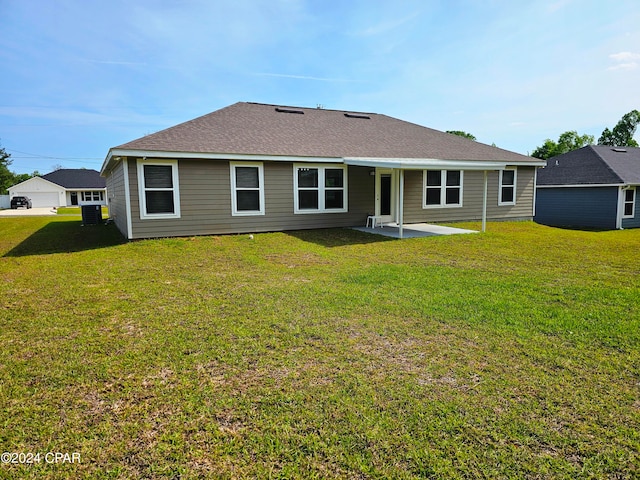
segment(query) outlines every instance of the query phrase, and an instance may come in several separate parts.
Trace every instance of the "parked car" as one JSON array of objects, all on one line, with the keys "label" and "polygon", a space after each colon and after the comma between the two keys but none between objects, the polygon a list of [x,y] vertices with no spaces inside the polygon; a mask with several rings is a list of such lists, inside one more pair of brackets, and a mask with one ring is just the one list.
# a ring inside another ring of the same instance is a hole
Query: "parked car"
[{"label": "parked car", "polygon": [[14,196],[11,200],[11,209],[16,209],[20,207],[24,207],[28,209],[32,208],[32,204],[31,199],[25,196]]}]

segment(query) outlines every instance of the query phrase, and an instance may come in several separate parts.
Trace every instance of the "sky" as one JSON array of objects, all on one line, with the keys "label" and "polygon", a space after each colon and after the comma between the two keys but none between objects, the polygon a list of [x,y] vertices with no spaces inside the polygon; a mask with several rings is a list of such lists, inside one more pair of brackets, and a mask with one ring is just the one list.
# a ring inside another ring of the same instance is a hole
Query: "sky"
[{"label": "sky", "polygon": [[598,138],[606,127],[612,128],[626,112],[640,108],[640,1],[631,0],[231,0],[0,0],[0,145],[12,158],[11,170],[17,173],[49,172],[56,168],[100,168],[110,148],[211,112],[240,101],[379,113],[440,130],[462,130],[473,134],[478,141],[525,154],[569,129]]}]

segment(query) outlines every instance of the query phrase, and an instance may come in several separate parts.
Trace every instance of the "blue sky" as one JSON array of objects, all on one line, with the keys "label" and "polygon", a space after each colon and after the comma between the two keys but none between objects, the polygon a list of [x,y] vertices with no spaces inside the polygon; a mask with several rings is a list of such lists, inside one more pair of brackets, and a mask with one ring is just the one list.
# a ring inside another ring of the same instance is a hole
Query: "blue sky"
[{"label": "blue sky", "polygon": [[569,129],[598,137],[606,126],[612,128],[625,113],[640,108],[640,3],[636,0],[556,0],[542,1],[494,0],[180,0],[0,0],[0,143],[13,157],[12,171],[48,173],[55,166],[99,169],[109,148],[241,101],[382,113],[440,130],[465,130],[480,141],[525,154]]}]

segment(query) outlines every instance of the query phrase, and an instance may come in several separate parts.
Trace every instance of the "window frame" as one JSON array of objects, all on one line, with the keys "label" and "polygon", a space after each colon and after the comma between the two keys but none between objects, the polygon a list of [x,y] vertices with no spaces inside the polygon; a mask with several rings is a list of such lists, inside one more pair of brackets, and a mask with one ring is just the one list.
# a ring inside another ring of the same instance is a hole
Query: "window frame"
[{"label": "window frame", "polygon": [[[630,187],[630,188],[622,190],[623,194],[622,201],[622,218],[635,218],[635,208],[637,191],[636,187]],[[631,191],[633,192],[633,197],[631,201],[626,200],[626,192]],[[626,205],[631,203],[631,215],[625,215]]]},{"label": "window frame", "polygon": [[[153,160],[137,159],[137,169],[140,219],[172,219],[181,218],[178,165],[178,160]],[[148,165],[165,166],[171,166],[172,178],[172,188],[146,188],[144,176],[144,167]],[[148,191],[172,191],[173,195],[174,213],[147,213],[146,197],[145,193]]]},{"label": "window frame", "polygon": [[[498,203],[499,206],[510,205],[516,205],[517,181],[517,167],[511,167],[499,171]],[[505,171],[513,171],[514,173],[513,185],[504,185],[503,180],[504,180],[503,176]],[[503,201],[503,188],[509,188],[510,186],[513,190],[513,201]]]},{"label": "window frame", "polygon": [[[104,191],[81,191],[81,196],[82,202],[102,202],[104,201],[103,192]],[[97,196],[98,198],[95,197]]]},{"label": "window frame", "polygon": [[[464,170],[442,169],[425,169],[423,172],[423,194],[422,209],[459,208],[463,207],[463,198]],[[440,193],[440,204],[427,204],[427,188],[434,189],[439,187]],[[446,203],[446,199],[447,189],[452,189],[454,188],[459,189],[459,202],[454,204],[452,203]],[[459,185],[451,186],[447,186],[447,172],[459,172],[460,176]],[[428,172],[440,172],[440,185],[436,186],[431,185],[427,185],[428,176]]]},{"label": "window frame", "polygon": [[[343,164],[335,164],[293,163],[294,214],[343,213],[348,212],[348,167]],[[318,187],[298,187],[298,171],[301,169],[318,169]],[[299,192],[302,190],[310,191],[317,190],[318,194],[318,209],[301,209],[299,206]],[[326,200],[325,193],[328,191],[342,191],[343,208],[326,208]],[[326,170],[342,170],[342,187],[327,187],[325,174]]]},{"label": "window frame", "polygon": [[[265,200],[264,177],[264,164],[261,162],[230,162],[231,203],[232,205],[232,216],[254,216],[265,215]],[[236,169],[237,167],[246,168],[258,168],[258,188],[250,187],[237,187],[237,176]],[[238,210],[237,199],[237,195],[238,191],[259,191],[259,210]]]}]

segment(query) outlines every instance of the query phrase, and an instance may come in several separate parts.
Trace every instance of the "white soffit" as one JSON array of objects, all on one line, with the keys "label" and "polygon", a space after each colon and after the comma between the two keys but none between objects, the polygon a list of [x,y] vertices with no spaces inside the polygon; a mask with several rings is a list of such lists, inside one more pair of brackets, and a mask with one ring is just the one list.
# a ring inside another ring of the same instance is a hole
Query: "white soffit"
[{"label": "white soffit", "polygon": [[490,162],[486,161],[452,160],[430,159],[398,158],[372,158],[351,157],[343,159],[347,165],[383,168],[401,169],[410,170],[439,169],[474,170],[505,170],[507,166],[513,164],[502,161],[494,161]]}]

